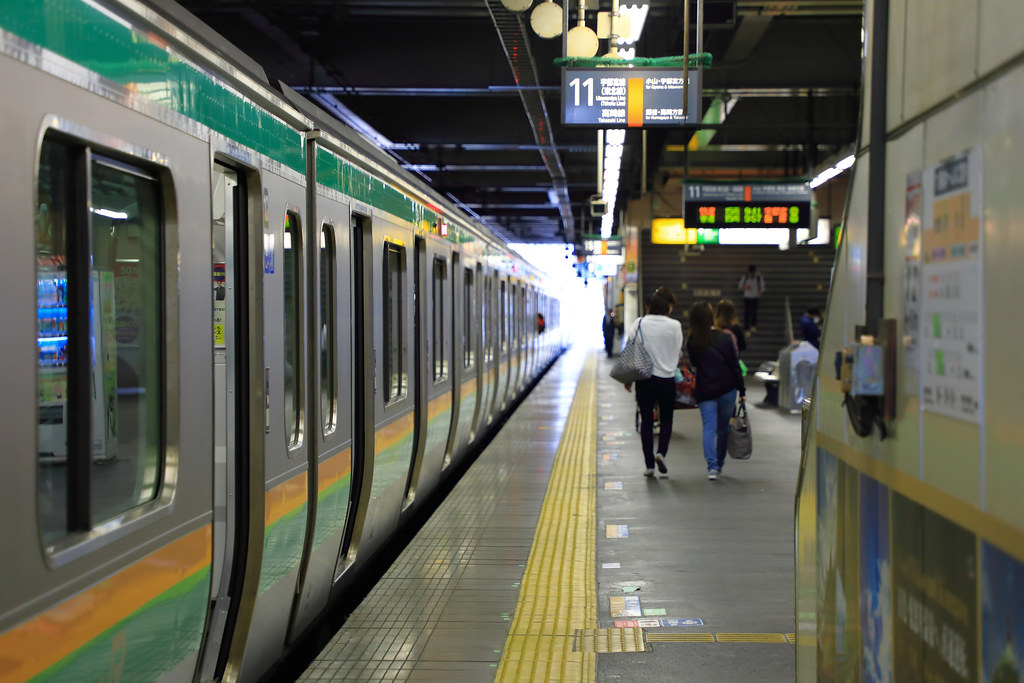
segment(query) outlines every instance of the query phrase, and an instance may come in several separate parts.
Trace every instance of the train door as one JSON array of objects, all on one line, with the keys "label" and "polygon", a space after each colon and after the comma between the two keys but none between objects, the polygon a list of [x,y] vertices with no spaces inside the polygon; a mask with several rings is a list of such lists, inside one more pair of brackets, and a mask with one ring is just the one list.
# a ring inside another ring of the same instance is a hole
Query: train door
[{"label": "train door", "polygon": [[481,398],[475,421],[474,436],[482,431],[490,421],[493,398],[495,394],[496,360],[494,339],[496,335],[494,316],[495,301],[494,296],[494,275],[478,267],[478,279],[482,284],[480,296],[480,344],[479,383]]},{"label": "train door", "polygon": [[412,275],[415,255],[412,231],[375,217],[360,220],[355,231],[361,243],[353,249],[361,270],[356,272],[359,307],[355,321],[364,329],[356,353],[356,364],[361,366],[363,385],[355,385],[362,393],[355,398],[356,410],[367,409],[367,414],[357,413],[354,450],[355,470],[360,480],[352,532],[345,562],[354,562],[356,552],[373,554],[397,527],[414,454],[415,400],[418,381],[413,370],[413,345],[414,316]]},{"label": "train door", "polygon": [[308,494],[309,449],[316,446],[309,427],[308,378],[313,345],[308,322],[310,277],[307,255],[319,242],[314,220],[307,221],[307,198],[304,177],[264,172],[263,293],[261,302],[266,322],[263,329],[264,443],[264,485],[262,510],[250,503],[249,523],[262,524],[262,554],[257,577],[247,577],[245,590],[256,597],[239,677],[247,681],[272,666],[285,645],[306,537]]},{"label": "train door", "polygon": [[249,625],[252,604],[243,600],[243,587],[259,564],[262,551],[262,524],[251,524],[250,510],[263,510],[262,415],[253,396],[260,394],[259,316],[254,307],[260,278],[253,274],[256,260],[250,240],[250,189],[256,177],[227,164],[215,162],[212,175],[213,366],[214,518],[211,609],[201,673],[202,679],[223,677],[229,664],[230,647],[237,632],[242,644]]},{"label": "train door", "polygon": [[451,342],[450,357],[450,372],[452,388],[452,402],[451,425],[442,463],[442,471],[451,464],[454,452],[458,446],[459,425],[462,413],[461,407],[463,391],[462,385],[465,374],[463,329],[462,324],[463,316],[462,312],[465,306],[463,289],[460,285],[460,279],[462,275],[461,256],[458,252],[451,252],[451,278],[450,292],[451,311],[449,333]]},{"label": "train door", "polygon": [[492,415],[496,415],[503,410],[506,404],[507,391],[509,383],[510,359],[509,318],[509,280],[504,274],[498,274],[498,300],[496,314],[497,349],[496,376],[496,393],[492,408]]},{"label": "train door", "polygon": [[480,361],[479,344],[480,317],[478,311],[479,296],[477,291],[478,271],[471,263],[464,263],[459,277],[458,318],[458,330],[456,336],[458,352],[457,361],[459,367],[458,404],[455,436],[450,452],[453,458],[465,452],[469,443],[473,440],[477,413],[479,409],[481,393],[479,384],[480,374],[478,369]]},{"label": "train door", "polygon": [[449,251],[444,244],[418,237],[416,241],[416,269],[415,280],[417,289],[415,298],[416,342],[416,376],[418,382],[416,396],[416,453],[407,491],[405,506],[409,506],[415,499],[418,491],[429,491],[438,484],[452,424],[453,400],[452,396],[451,329],[451,287],[449,273]]},{"label": "train door", "polygon": [[[319,184],[309,214],[318,217],[314,243],[306,256],[313,287],[310,292],[310,339],[312,348],[307,399],[310,408],[306,420],[309,434],[307,495],[309,500],[303,558],[289,640],[300,637],[327,603],[344,535],[352,497],[352,415],[350,410],[352,385],[352,285],[350,251],[349,207],[333,198]],[[324,153],[311,144],[310,154]]]},{"label": "train door", "polygon": [[417,486],[421,472],[423,455],[425,451],[425,439],[428,426],[427,413],[427,368],[432,354],[429,348],[428,332],[429,328],[428,313],[430,304],[427,286],[427,248],[425,239],[418,235],[414,242],[414,258],[412,278],[413,288],[412,298],[413,308],[413,375],[416,379],[414,396],[413,447],[412,465],[409,470],[402,506],[403,511],[415,500]]},{"label": "train door", "polygon": [[372,456],[374,445],[374,407],[376,373],[374,347],[374,290],[372,286],[375,256],[370,216],[352,212],[350,257],[351,269],[351,368],[351,407],[352,433],[350,485],[353,503],[349,505],[340,551],[334,569],[335,586],[347,568],[354,563],[360,548],[369,501],[373,470]]}]

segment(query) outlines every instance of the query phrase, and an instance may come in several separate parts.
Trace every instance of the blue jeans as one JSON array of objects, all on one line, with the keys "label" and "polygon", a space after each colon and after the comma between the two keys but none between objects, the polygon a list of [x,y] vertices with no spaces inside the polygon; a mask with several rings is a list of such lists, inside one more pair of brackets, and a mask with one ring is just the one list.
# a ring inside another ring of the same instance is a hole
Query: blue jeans
[{"label": "blue jeans", "polygon": [[735,408],[737,396],[737,391],[733,390],[716,398],[699,402],[699,408],[702,420],[702,439],[704,455],[708,470],[721,470],[725,460],[729,423]]}]

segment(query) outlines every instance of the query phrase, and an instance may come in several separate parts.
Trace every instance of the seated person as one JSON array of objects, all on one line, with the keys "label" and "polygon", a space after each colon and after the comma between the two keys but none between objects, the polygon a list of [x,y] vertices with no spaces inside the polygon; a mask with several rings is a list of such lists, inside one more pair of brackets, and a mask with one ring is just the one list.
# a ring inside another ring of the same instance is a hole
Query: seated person
[{"label": "seated person", "polygon": [[800,324],[803,338],[817,349],[820,349],[821,323],[822,322],[820,309],[815,307],[806,309],[808,310],[800,317]]}]

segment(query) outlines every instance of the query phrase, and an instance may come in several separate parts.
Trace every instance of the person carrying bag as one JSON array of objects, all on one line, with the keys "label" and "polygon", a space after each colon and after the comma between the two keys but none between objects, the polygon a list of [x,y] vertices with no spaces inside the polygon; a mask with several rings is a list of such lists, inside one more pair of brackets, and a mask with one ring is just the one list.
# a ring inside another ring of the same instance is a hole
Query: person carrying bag
[{"label": "person carrying bag", "polygon": [[[655,465],[662,474],[668,473],[665,461],[672,430],[672,418],[675,405],[675,373],[680,357],[683,337],[681,322],[669,316],[676,299],[667,288],[661,287],[649,299],[646,315],[637,320],[629,335],[629,341],[610,376],[624,383],[628,392],[631,387],[633,373],[645,372],[647,376],[636,379],[636,399],[640,415],[640,435],[646,469],[643,476],[653,477]],[[656,453],[654,448],[653,433],[655,405],[658,409],[660,426]],[[639,360],[645,354],[649,360]],[[651,369],[645,369],[649,361]],[[629,351],[635,345],[635,352]]]},{"label": "person carrying bag", "polygon": [[653,360],[644,345],[641,327],[643,316],[638,323],[637,333],[630,338],[625,348],[616,361],[610,373],[611,378],[624,384],[628,384],[651,377],[653,369]]},{"label": "person carrying bag", "polygon": [[752,435],[745,402],[741,400],[735,408],[727,440],[727,449],[728,455],[735,459],[745,460],[750,458],[752,451]]}]

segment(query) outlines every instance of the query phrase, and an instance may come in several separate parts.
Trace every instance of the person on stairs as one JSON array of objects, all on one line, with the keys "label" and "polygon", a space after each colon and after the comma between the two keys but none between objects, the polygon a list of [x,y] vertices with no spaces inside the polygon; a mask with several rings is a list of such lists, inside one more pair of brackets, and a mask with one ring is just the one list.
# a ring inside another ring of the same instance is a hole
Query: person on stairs
[{"label": "person on stairs", "polygon": [[739,282],[739,289],[744,293],[744,328],[748,331],[756,331],[758,306],[761,297],[766,289],[764,279],[757,269],[757,265],[751,264],[748,268],[748,272],[742,276]]}]

